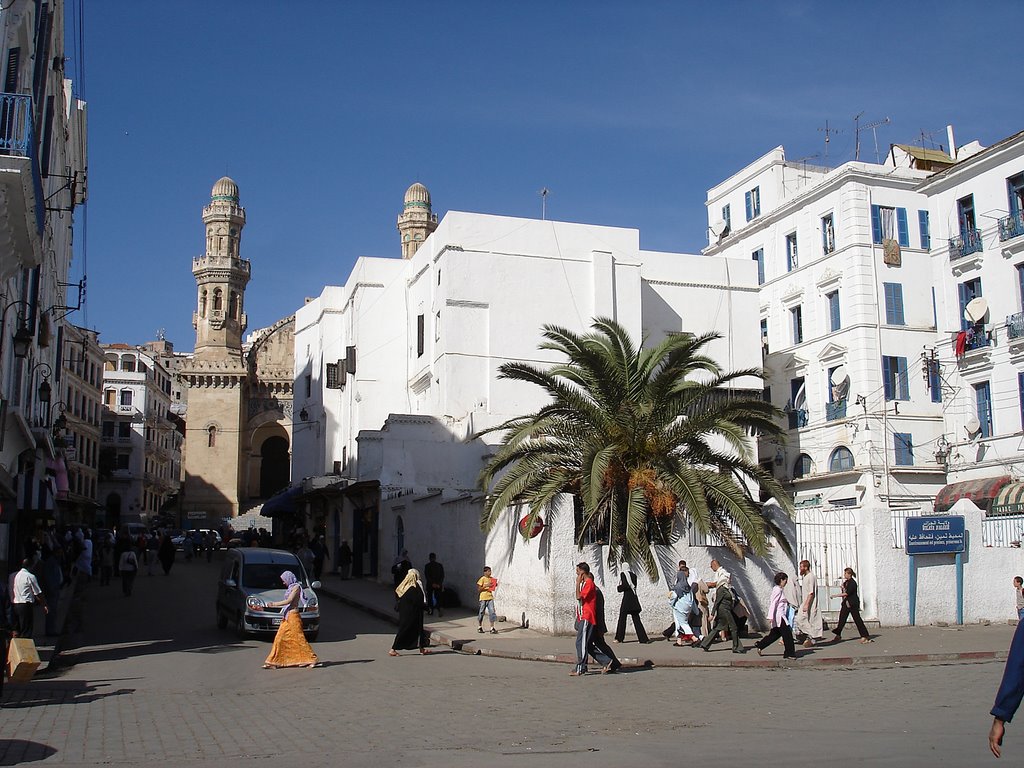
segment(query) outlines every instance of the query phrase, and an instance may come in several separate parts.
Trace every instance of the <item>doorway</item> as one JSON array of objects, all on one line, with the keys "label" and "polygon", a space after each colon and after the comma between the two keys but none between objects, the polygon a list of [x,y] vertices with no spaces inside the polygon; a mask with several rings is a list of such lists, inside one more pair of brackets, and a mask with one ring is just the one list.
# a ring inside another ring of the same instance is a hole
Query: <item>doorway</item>
[{"label": "doorway", "polygon": [[289,447],[287,439],[279,436],[274,436],[266,439],[261,446],[260,481],[259,498],[267,499],[288,486],[290,478],[290,470]]}]

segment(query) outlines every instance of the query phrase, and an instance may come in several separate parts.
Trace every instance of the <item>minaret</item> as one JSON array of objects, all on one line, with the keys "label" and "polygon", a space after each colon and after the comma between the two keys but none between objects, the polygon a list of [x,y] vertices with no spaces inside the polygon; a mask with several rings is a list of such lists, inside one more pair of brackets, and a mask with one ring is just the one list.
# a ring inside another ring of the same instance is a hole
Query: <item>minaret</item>
[{"label": "minaret", "polygon": [[238,514],[241,488],[240,467],[243,448],[241,437],[248,395],[248,371],[242,355],[242,337],[247,325],[244,309],[244,292],[250,277],[250,263],[240,257],[240,238],[246,219],[244,210],[239,204],[239,190],[234,181],[224,176],[214,185],[210,204],[203,209],[206,238],[206,254],[192,260],[192,271],[197,283],[197,306],[193,316],[196,338],[195,352],[181,365],[180,378],[189,387],[184,456],[185,480],[180,504],[184,513],[202,512],[211,526]]},{"label": "minaret", "polygon": [[193,260],[192,270],[197,283],[197,309],[193,316],[193,324],[196,330],[195,356],[207,360],[241,358],[242,339],[247,323],[244,307],[244,290],[250,278],[250,263],[240,258],[240,242],[242,229],[245,225],[245,211],[239,204],[239,189],[232,179],[223,176],[213,187],[210,204],[203,209],[203,219],[206,230],[206,254]]},{"label": "minaret", "polygon": [[400,234],[403,259],[410,259],[415,253],[423,242],[437,227],[437,216],[431,212],[430,193],[424,185],[418,182],[411,185],[405,192],[403,212],[398,216],[397,227]]}]

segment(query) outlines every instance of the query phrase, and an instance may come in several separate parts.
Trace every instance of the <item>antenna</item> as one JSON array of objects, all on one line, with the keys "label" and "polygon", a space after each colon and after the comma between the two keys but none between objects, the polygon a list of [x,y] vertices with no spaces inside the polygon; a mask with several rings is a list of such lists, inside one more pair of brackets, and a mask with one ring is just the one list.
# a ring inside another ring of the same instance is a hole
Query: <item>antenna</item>
[{"label": "antenna", "polygon": [[880,162],[877,140],[877,135],[876,131],[877,127],[888,124],[891,122],[889,117],[860,126],[859,122],[864,113],[863,111],[854,117],[855,127],[855,161],[859,161],[860,147],[860,132],[871,129],[874,139],[876,164]]},{"label": "antenna", "polygon": [[547,197],[550,193],[550,191],[547,187],[543,187],[539,192],[542,199],[542,220],[546,220],[546,201]]},{"label": "antenna", "polygon": [[824,128],[818,128],[817,130],[824,133],[825,137],[824,142],[825,146],[824,151],[824,157],[827,162],[828,150],[831,136],[841,132],[839,129],[831,128],[828,119],[826,119]]},{"label": "antenna", "polygon": [[161,342],[166,340],[166,333],[165,328],[158,328],[156,332],[156,337],[157,341],[161,341]]}]

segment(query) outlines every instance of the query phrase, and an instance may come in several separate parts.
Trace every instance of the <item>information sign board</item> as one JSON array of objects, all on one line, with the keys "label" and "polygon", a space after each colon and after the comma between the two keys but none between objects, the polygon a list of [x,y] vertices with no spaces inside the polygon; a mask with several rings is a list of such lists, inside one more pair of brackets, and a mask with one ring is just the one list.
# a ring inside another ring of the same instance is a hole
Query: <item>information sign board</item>
[{"label": "information sign board", "polygon": [[958,553],[966,550],[966,539],[965,518],[961,516],[927,516],[925,517],[910,517],[906,519],[906,555]]}]

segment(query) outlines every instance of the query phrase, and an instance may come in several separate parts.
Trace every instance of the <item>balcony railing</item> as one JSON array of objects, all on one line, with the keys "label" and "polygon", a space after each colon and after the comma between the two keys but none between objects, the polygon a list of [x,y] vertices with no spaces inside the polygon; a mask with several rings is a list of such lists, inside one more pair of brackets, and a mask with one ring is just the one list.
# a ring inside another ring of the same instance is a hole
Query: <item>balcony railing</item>
[{"label": "balcony railing", "polygon": [[1013,315],[1007,316],[1006,322],[1007,338],[1014,339],[1024,338],[1024,311]]},{"label": "balcony railing", "polygon": [[797,429],[806,426],[808,423],[808,413],[806,409],[790,410],[788,414],[789,429]]},{"label": "balcony railing", "polygon": [[975,253],[983,252],[983,244],[980,230],[976,229],[964,230],[959,236],[949,238],[949,251],[951,260],[954,261]]},{"label": "balcony railing", "polygon": [[1006,217],[999,219],[998,224],[999,237],[1000,241],[1004,241],[1012,239],[1019,236],[1024,235],[1024,211],[1018,211]]},{"label": "balcony railing", "polygon": [[833,421],[846,418],[847,402],[844,398],[843,400],[826,403],[826,421]]},{"label": "balcony railing", "polygon": [[35,216],[38,233],[42,236],[45,220],[45,208],[39,164],[36,155],[36,144],[33,128],[33,115],[32,100],[30,96],[18,94],[0,93],[0,155],[29,158],[35,197]]}]

